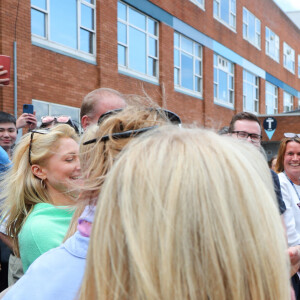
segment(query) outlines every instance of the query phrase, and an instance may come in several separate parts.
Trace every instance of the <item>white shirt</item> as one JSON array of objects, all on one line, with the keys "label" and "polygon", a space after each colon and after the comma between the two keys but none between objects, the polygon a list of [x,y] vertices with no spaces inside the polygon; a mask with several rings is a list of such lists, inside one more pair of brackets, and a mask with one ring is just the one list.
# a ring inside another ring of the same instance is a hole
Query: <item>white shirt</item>
[{"label": "white shirt", "polygon": [[283,200],[286,206],[286,210],[283,214],[283,216],[286,228],[288,241],[288,245],[291,246],[300,245],[300,208],[298,204],[300,205],[300,200],[295,190],[296,187],[297,191],[300,196],[300,187],[294,183],[295,189],[292,184],[284,173],[279,173],[278,176],[279,178],[282,195]]}]

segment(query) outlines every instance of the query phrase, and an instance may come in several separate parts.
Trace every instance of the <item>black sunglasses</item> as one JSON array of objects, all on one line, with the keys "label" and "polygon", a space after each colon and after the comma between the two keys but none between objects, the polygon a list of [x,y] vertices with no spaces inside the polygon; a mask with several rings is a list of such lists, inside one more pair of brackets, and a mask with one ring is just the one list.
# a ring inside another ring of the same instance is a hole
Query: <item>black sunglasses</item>
[{"label": "black sunglasses", "polygon": [[28,156],[29,164],[32,165],[31,156],[31,150],[32,146],[33,138],[34,133],[42,134],[46,134],[49,133],[49,130],[45,129],[34,129],[36,130],[32,130],[31,133],[29,147],[29,152]]},{"label": "black sunglasses", "polygon": [[[156,108],[149,108],[150,111],[155,111],[159,114],[164,115],[168,118],[171,123],[177,125],[182,123],[180,118],[178,115],[171,111],[166,109]],[[116,114],[124,110],[122,108],[120,109],[111,110],[101,115],[98,120],[98,125],[102,123],[105,119],[114,114]]]},{"label": "black sunglasses", "polygon": [[105,135],[100,139],[95,138],[87,141],[82,144],[85,145],[86,145],[94,143],[98,141],[104,141],[104,142],[110,139],[111,138],[116,139],[120,139],[138,136],[139,135],[147,131],[148,131],[158,127],[156,126],[150,126],[152,127],[139,128],[141,129],[134,130],[130,130],[122,132],[114,133],[113,133],[110,135]]}]

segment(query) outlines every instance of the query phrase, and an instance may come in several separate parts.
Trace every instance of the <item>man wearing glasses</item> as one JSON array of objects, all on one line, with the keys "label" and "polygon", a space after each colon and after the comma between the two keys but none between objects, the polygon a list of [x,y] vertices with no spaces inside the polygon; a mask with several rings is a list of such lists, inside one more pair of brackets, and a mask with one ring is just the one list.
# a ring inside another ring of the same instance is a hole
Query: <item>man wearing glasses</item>
[{"label": "man wearing glasses", "polygon": [[259,121],[257,117],[254,115],[250,113],[246,112],[242,112],[233,116],[229,128],[229,133],[232,137],[244,140],[246,140],[254,145],[258,147],[260,147],[261,139],[262,138],[261,133],[261,126]]},{"label": "man wearing glasses", "polygon": [[[260,123],[258,119],[254,114],[247,112],[240,112],[232,117],[229,128],[229,134],[234,138],[247,141],[257,147],[263,152],[261,145],[261,127]],[[275,172],[271,170],[273,180],[276,194],[279,206],[280,213],[282,214],[286,209],[285,205],[282,198],[278,176]]]}]

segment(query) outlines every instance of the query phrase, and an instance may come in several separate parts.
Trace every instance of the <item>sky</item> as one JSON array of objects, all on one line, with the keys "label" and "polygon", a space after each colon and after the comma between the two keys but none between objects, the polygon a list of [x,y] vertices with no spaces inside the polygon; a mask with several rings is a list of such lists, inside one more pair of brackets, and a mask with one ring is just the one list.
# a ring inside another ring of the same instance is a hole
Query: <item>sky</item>
[{"label": "sky", "polygon": [[274,0],[281,9],[286,12],[287,11],[294,11],[299,10],[300,12],[300,0]]}]

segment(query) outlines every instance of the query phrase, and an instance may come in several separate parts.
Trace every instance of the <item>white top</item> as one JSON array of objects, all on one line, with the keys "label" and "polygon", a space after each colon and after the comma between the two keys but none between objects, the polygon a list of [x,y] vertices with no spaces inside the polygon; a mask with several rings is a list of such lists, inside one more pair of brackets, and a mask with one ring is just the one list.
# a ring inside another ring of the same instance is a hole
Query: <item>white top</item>
[{"label": "white top", "polygon": [[283,216],[286,228],[288,241],[288,245],[291,246],[300,245],[300,207],[296,204],[300,204],[298,196],[295,190],[296,187],[297,191],[300,196],[300,187],[294,183],[295,189],[292,184],[284,173],[279,173],[278,176],[279,178],[282,195],[283,200],[286,206],[286,210],[283,214]]}]

